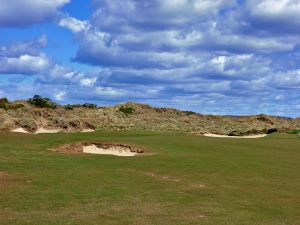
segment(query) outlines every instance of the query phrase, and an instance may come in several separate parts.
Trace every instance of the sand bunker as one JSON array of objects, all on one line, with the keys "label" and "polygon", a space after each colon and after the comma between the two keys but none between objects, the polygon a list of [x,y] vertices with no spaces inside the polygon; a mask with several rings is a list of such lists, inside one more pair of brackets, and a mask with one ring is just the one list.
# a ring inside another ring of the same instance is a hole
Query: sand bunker
[{"label": "sand bunker", "polygon": [[60,129],[50,129],[42,128],[38,128],[36,132],[34,133],[37,134],[46,134],[53,133],[57,133],[63,131]]},{"label": "sand bunker", "polygon": [[57,133],[63,130],[59,129],[50,129],[42,128],[38,128],[35,133],[31,133],[27,131],[23,128],[22,127],[20,128],[16,128],[12,130],[11,131],[11,132],[20,133],[35,134],[42,134]]},{"label": "sand bunker", "polygon": [[203,134],[203,136],[210,137],[225,138],[242,138],[251,139],[258,138],[262,138],[267,136],[267,134],[252,135],[242,136],[237,136],[221,135],[209,133],[206,134]]},{"label": "sand bunker", "polygon": [[20,133],[30,133],[23,128],[17,128],[12,130],[11,131],[11,132]]},{"label": "sand bunker", "polygon": [[95,132],[95,130],[93,129],[84,129],[80,132],[86,133]]},{"label": "sand bunker", "polygon": [[95,145],[88,145],[90,146],[85,146],[83,147],[83,151],[84,153],[106,155],[112,155],[126,157],[130,157],[135,156],[139,153],[133,152],[131,152],[130,148],[129,148],[122,146],[112,146],[106,149],[104,148],[98,147]]},{"label": "sand bunker", "polygon": [[79,142],[81,143],[67,144],[52,150],[55,151],[69,153],[84,153],[88,154],[107,155],[112,155],[125,157],[129,157],[136,156],[142,153],[144,153],[144,150],[140,147],[132,145],[124,144],[99,143],[97,142]]}]

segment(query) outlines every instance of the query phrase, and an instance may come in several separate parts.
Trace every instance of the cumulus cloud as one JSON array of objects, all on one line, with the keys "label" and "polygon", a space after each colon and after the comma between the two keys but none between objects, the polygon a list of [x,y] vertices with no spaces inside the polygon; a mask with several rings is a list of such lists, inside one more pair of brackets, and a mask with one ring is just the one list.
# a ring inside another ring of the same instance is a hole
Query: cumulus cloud
[{"label": "cumulus cloud", "polygon": [[42,84],[63,85],[79,85],[85,87],[93,87],[97,81],[97,77],[91,74],[79,72],[79,71],[73,69],[57,64],[53,64],[50,68],[42,73],[38,74],[36,82]]},{"label": "cumulus cloud", "polygon": [[73,60],[89,64],[116,67],[126,67],[149,68],[161,67],[162,68],[169,68],[173,66],[180,67],[187,65],[193,60],[191,56],[179,52],[175,53],[168,52],[148,51],[134,51],[124,48],[119,42],[112,34],[106,33],[92,26],[89,22],[76,19],[67,15],[59,21],[59,25],[68,29],[75,33],[81,44],[76,56]]},{"label": "cumulus cloud", "polygon": [[244,30],[250,30],[253,32],[257,31],[262,35],[274,34],[279,35],[289,35],[293,33],[298,31],[300,27],[300,17],[299,13],[300,7],[300,2],[297,0],[250,0],[245,2],[245,7],[241,14],[244,22]]},{"label": "cumulus cloud", "polygon": [[176,2],[155,0],[151,2],[130,0],[122,1],[116,0],[112,1],[98,1],[97,8],[90,21],[83,21],[63,14],[58,24],[74,33],[79,43],[79,49],[73,60],[78,62],[96,66],[141,68],[139,69],[152,68],[170,69],[174,68],[191,67],[199,63],[202,53],[209,52],[216,55],[237,54],[268,54],[291,51],[295,49],[299,43],[298,39],[291,37],[262,36],[247,32],[243,32],[243,24],[236,24],[242,13],[232,12],[232,7],[238,8],[234,1],[217,1],[195,0],[191,1],[181,0]]},{"label": "cumulus cloud", "polygon": [[6,46],[0,46],[0,57],[4,57],[4,56],[8,57],[12,57],[24,54],[34,55],[35,56],[40,54],[40,50],[46,46],[47,44],[47,37],[44,35],[42,35],[42,36],[36,39],[23,42],[19,42]]},{"label": "cumulus cloud", "polygon": [[66,92],[64,91],[58,91],[55,95],[55,99],[58,101],[62,101],[63,100],[65,95],[66,95]]},{"label": "cumulus cloud", "polygon": [[230,0],[217,0],[213,1],[205,0],[155,0],[151,1],[139,0],[126,0],[122,1],[116,0],[107,0],[103,1],[96,1],[99,9],[94,13],[92,21],[93,24],[105,30],[118,30],[122,31],[126,30],[128,31],[136,29],[149,30],[159,30],[177,27],[181,27],[187,25],[193,25],[216,16],[220,10],[234,5],[234,1]]},{"label": "cumulus cloud", "polygon": [[50,64],[48,58],[44,55],[42,54],[38,56],[33,56],[25,54],[17,57],[9,57],[11,58],[5,57],[0,57],[0,66],[1,64],[0,70],[0,74],[36,74],[46,69],[49,65]]},{"label": "cumulus cloud", "polygon": [[[290,115],[298,113],[295,105],[299,105],[300,71],[297,54],[300,38],[297,31],[299,27],[299,1],[287,0],[251,0],[247,1],[221,0],[155,0],[151,1],[137,0],[94,0],[95,10],[90,19],[82,20],[70,16],[66,13],[59,13],[57,24],[73,33],[78,49],[68,66],[51,62],[41,50],[47,43],[46,36],[30,42],[0,47],[0,64],[3,72],[10,73],[36,74],[37,79],[33,85],[21,88],[15,83],[8,86],[0,86],[8,94],[13,87],[20,93],[40,93],[62,102],[86,102],[90,101],[100,104],[111,104],[128,101],[136,101],[148,103],[158,106],[168,106],[205,113],[238,114],[273,113]],[[82,72],[71,68],[74,63],[83,63],[91,66],[89,72]],[[48,65],[43,70],[43,63],[37,63],[39,58],[48,60]],[[13,72],[12,64],[16,65]],[[66,1],[60,1],[62,6]],[[27,60],[27,66],[23,62]],[[53,15],[57,12],[58,6]],[[49,89],[54,91],[49,93]]]},{"label": "cumulus cloud", "polygon": [[0,46],[0,74],[22,74],[27,75],[40,73],[49,67],[51,63],[49,59],[45,54],[40,51],[41,48],[45,47],[47,40],[46,36],[41,36],[40,38],[33,40],[25,42],[19,43],[15,43],[8,46]]},{"label": "cumulus cloud", "polygon": [[17,0],[0,0],[0,27],[19,27],[31,25],[42,22],[56,15],[59,9],[69,2],[71,0],[21,0],[23,1]]},{"label": "cumulus cloud", "polygon": [[92,78],[88,78],[82,79],[81,78],[80,83],[82,86],[91,87],[92,86],[96,83],[97,79],[98,78],[94,77]]}]

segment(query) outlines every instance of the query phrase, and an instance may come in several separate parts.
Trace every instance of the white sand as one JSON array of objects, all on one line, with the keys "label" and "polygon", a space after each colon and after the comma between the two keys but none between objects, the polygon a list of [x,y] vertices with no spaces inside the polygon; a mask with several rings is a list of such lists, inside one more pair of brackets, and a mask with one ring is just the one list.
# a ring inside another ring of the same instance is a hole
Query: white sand
[{"label": "white sand", "polygon": [[93,129],[83,129],[81,132],[85,133],[94,132],[96,131]]},{"label": "white sand", "polygon": [[89,146],[85,146],[83,147],[83,151],[84,153],[95,154],[99,154],[112,155],[126,157],[131,157],[137,155],[137,153],[131,152],[130,149],[123,147],[112,147],[108,149],[99,148],[95,145],[91,145]]},{"label": "white sand", "polygon": [[50,129],[42,128],[38,128],[36,132],[34,133],[37,134],[46,134],[53,133],[57,133],[63,130],[59,129]]},{"label": "white sand", "polygon": [[[50,129],[44,128],[40,127],[42,128],[38,128],[34,134],[48,134],[56,133],[64,131],[61,129]],[[11,132],[24,133],[29,133],[28,131],[27,131],[23,128],[18,128],[11,130]],[[95,130],[91,129],[84,129],[80,132],[88,133],[89,132],[95,132]],[[31,134],[32,134],[34,133],[30,133]]]},{"label": "white sand", "polygon": [[221,135],[209,133],[205,134],[203,134],[203,136],[210,137],[225,138],[242,138],[251,139],[258,138],[262,138],[267,136],[267,134],[252,135],[244,136],[235,136]]},{"label": "white sand", "polygon": [[17,128],[12,130],[11,131],[11,132],[20,133],[30,133],[23,128]]}]

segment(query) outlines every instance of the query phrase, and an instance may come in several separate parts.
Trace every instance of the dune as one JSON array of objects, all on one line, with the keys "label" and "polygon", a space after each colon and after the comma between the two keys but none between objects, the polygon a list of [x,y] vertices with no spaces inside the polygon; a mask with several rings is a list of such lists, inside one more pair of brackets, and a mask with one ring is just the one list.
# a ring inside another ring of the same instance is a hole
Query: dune
[{"label": "dune", "polygon": [[262,138],[267,136],[267,134],[252,135],[242,136],[237,136],[221,135],[209,133],[207,133],[202,135],[208,137],[224,138],[242,138],[251,139],[258,138]]},{"label": "dune", "polygon": [[131,152],[129,148],[118,146],[113,146],[107,149],[97,147],[96,145],[90,145],[88,146],[83,146],[83,152],[86,153],[92,154],[111,155],[119,156],[124,157],[131,157],[137,155],[137,153],[135,152]]}]

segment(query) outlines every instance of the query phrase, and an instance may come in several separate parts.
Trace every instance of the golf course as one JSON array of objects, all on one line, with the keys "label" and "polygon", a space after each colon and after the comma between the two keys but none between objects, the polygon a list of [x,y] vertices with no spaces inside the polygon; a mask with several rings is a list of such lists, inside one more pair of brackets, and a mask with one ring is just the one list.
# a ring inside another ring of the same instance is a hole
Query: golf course
[{"label": "golf course", "polygon": [[[192,225],[196,224],[211,225],[300,225],[300,139],[297,135],[275,133],[262,138],[248,139],[219,138],[199,136],[178,132],[116,131],[97,131],[92,133],[29,134],[5,132],[0,133],[0,225],[23,224],[73,224],[134,225]],[[144,153],[133,157],[125,157],[79,153],[57,152],[56,148],[65,144],[77,143],[82,141],[94,141],[106,143],[120,143],[138,146],[144,148]]]}]

